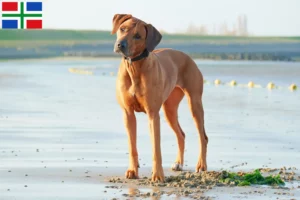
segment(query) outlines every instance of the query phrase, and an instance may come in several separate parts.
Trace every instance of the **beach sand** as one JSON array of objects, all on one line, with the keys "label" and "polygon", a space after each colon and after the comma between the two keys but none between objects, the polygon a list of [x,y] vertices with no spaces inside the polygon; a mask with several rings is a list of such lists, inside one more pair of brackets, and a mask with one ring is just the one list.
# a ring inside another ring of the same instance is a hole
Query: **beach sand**
[{"label": "beach sand", "polygon": [[[161,191],[180,190],[175,188],[140,186],[133,181],[125,183],[109,183],[110,178],[119,177],[123,181],[128,162],[127,136],[122,121],[122,112],[116,101],[115,90],[116,73],[119,61],[115,59],[89,60],[49,60],[9,61],[0,63],[0,200],[20,199],[25,200],[63,199],[141,199],[140,194],[149,194],[148,199],[192,199],[194,194],[176,195],[176,192],[159,195]],[[213,187],[201,191],[202,198],[215,199],[300,199],[300,182],[298,178],[300,166],[300,102],[300,92],[287,90],[290,83],[299,84],[300,63],[228,62],[196,61],[209,83],[205,84],[203,98],[205,113],[205,125],[209,139],[207,160],[209,171],[252,171],[258,168],[269,168],[296,167],[295,174],[296,180],[287,182],[285,188],[275,189],[269,186],[231,187]],[[179,121],[186,134],[185,170],[194,171],[198,156],[198,138],[195,126],[189,111],[186,99],[183,99],[179,109]],[[151,177],[151,145],[146,114],[137,113],[138,129],[138,147],[140,163],[140,177]],[[180,172],[172,172],[170,168],[176,157],[177,149],[175,136],[161,114],[161,143],[164,169],[166,175],[175,175]],[[225,82],[235,79],[239,83],[247,84],[251,80],[263,86],[262,88],[231,87],[227,85],[215,86],[212,82],[217,78]],[[87,75],[68,73],[71,67],[91,70],[94,75]],[[270,80],[281,87],[271,90],[264,88]]]}]

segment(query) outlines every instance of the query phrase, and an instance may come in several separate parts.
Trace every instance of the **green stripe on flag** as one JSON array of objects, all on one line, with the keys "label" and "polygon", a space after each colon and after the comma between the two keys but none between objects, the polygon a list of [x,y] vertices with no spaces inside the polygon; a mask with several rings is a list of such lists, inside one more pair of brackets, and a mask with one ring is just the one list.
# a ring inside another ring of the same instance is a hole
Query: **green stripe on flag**
[{"label": "green stripe on flag", "polygon": [[24,4],[25,3],[21,2],[21,29],[24,29],[24,15],[23,17],[24,13]]}]

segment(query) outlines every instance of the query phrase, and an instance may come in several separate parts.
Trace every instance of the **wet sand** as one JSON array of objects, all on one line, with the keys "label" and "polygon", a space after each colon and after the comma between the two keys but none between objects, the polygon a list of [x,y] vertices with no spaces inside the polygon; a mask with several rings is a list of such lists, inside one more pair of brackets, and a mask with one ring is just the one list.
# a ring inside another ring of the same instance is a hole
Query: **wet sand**
[{"label": "wet sand", "polygon": [[[132,180],[125,183],[113,183],[108,180],[118,177],[122,179],[128,163],[127,138],[122,120],[122,114],[115,98],[115,78],[110,72],[116,72],[119,61],[114,59],[91,60],[52,60],[12,61],[0,63],[0,77],[0,200],[17,199],[114,199],[142,199],[141,194],[150,195],[147,199],[192,199],[195,193],[177,196],[176,191],[170,195],[166,192],[181,189],[174,188],[139,185]],[[300,71],[300,64],[276,63],[266,63],[266,67],[261,63],[202,62],[198,61],[199,66],[207,80],[213,81],[216,77],[226,82],[234,78],[240,83],[247,83],[250,79],[262,85],[272,80],[283,88],[270,91],[265,88],[230,87],[226,85],[215,86],[211,84],[206,84],[203,98],[205,111],[205,123],[209,139],[208,154],[208,171],[251,171],[258,168],[300,167],[300,127],[299,123],[300,115],[300,91],[292,92],[285,88],[293,82],[299,84],[296,74]],[[269,186],[233,187],[214,187],[200,190],[202,198],[223,199],[300,199],[300,183],[298,179],[286,183],[287,188],[275,189]],[[179,120],[186,136],[185,170],[193,171],[198,158],[198,137],[185,98],[179,109]],[[140,177],[151,177],[151,146],[146,115],[138,113],[138,145],[140,164]],[[170,168],[175,159],[177,151],[175,136],[162,116],[161,121],[163,165],[166,175],[177,175],[181,172],[172,172]],[[93,75],[85,75],[69,73],[70,67],[93,70]],[[293,170],[298,178],[300,170]]]}]

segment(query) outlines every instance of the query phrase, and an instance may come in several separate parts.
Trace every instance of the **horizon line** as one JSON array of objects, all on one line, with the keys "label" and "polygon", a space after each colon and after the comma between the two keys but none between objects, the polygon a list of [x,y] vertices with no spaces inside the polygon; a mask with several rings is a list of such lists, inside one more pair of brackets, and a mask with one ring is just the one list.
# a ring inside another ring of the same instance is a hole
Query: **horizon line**
[{"label": "horizon line", "polygon": [[[209,34],[205,35],[188,33],[180,32],[174,32],[170,33],[163,30],[161,33],[167,35],[178,35],[197,36],[201,36],[206,37],[204,36],[213,37],[211,36],[220,37],[300,37],[300,35],[251,35],[221,35]],[[91,32],[111,32],[110,30],[96,29],[71,29],[65,28],[67,29],[61,28],[43,28],[41,29],[0,29],[1,32],[1,30],[8,31],[41,31],[45,30],[56,31],[74,31]]]}]

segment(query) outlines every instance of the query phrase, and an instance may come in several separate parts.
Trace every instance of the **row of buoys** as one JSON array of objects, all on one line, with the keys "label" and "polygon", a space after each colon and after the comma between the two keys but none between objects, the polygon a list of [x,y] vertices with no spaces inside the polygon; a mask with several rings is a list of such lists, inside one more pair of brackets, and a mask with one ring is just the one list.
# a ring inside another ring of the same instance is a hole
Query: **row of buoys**
[{"label": "row of buoys", "polygon": [[[260,88],[263,86],[253,83],[255,82],[251,81],[246,85],[249,88]],[[267,88],[271,90],[272,89],[278,88],[273,82],[269,82],[266,87]],[[293,91],[296,90],[297,90],[297,85],[293,83],[289,87],[289,89]],[[236,86],[238,85],[236,80],[233,80],[229,82],[228,85],[232,86]],[[215,85],[220,85],[222,84],[221,80],[217,79],[214,82]],[[204,83],[208,83],[208,81],[206,80],[204,80]]]},{"label": "row of buoys", "polygon": [[[84,69],[73,68],[69,68],[69,72],[72,73],[88,75],[92,75],[94,74],[93,71]],[[262,88],[262,86],[254,83],[253,81],[249,81],[247,85],[243,85],[241,86],[245,86],[249,88]],[[278,88],[273,82],[269,82],[266,87],[267,88],[271,90],[272,89]],[[298,86],[294,83],[289,86],[289,89],[293,91],[297,90]],[[229,82],[228,85],[232,86],[236,86],[238,85],[236,80],[233,80]],[[215,85],[219,85],[223,84],[220,79],[216,79],[214,82]],[[113,76],[116,74],[113,72],[108,73],[112,76]],[[209,81],[205,80],[204,79],[204,83],[209,83]],[[105,73],[102,73],[102,75],[105,75]]]}]

